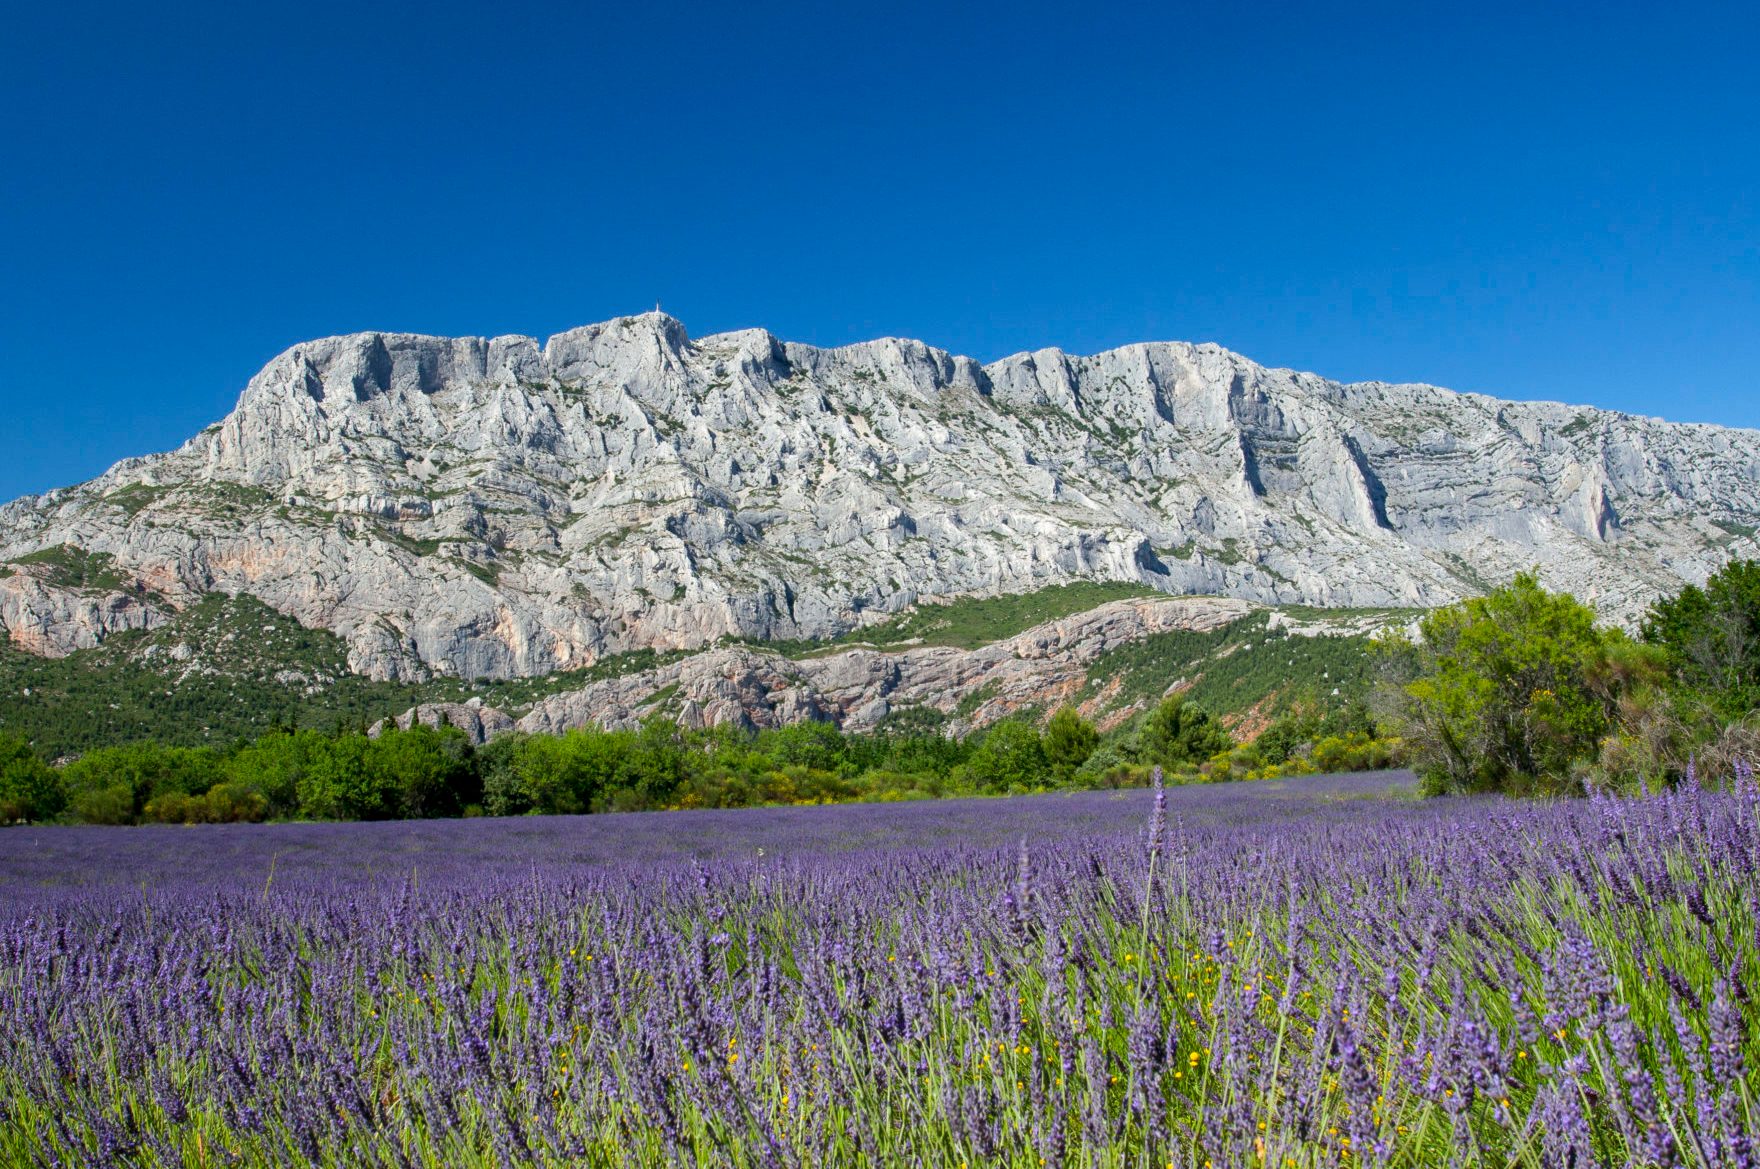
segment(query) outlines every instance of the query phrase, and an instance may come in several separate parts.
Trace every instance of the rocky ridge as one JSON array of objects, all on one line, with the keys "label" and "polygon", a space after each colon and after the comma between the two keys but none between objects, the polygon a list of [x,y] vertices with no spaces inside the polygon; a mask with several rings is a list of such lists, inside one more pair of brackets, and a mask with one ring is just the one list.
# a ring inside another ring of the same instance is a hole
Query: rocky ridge
[{"label": "rocky ridge", "polygon": [[[126,629],[151,627],[209,592],[249,593],[302,623],[343,637],[351,669],[378,679],[526,677],[582,666],[623,650],[704,648],[722,639],[821,638],[855,628],[929,598],[1017,592],[1080,578],[1142,582],[1164,592],[1316,606],[1429,606],[1475,592],[1528,566],[1627,621],[1658,594],[1703,577],[1731,554],[1760,553],[1760,432],[1680,424],[1552,403],[1516,403],[1418,385],[1349,384],[1262,366],[1213,345],[1141,344],[1083,358],[1050,349],[986,364],[895,338],[829,350],[783,342],[758,329],[691,340],[677,320],[655,313],[535,338],[453,339],[373,332],[294,345],[250,381],[232,414],[173,452],[126,460],[91,482],[0,506],[0,624],[18,647],[61,655]],[[845,705],[868,687],[780,672],[727,648],[702,657],[702,678]],[[703,709],[727,695],[704,680]]]},{"label": "rocky ridge", "polygon": [[[1048,711],[1068,702],[1089,716],[1116,723],[1137,709],[1109,709],[1102,694],[1084,695],[1089,666],[1104,652],[1169,631],[1204,632],[1220,629],[1260,608],[1236,599],[1196,597],[1121,599],[975,649],[927,645],[896,650],[857,647],[792,659],[758,646],[717,647],[662,665],[543,698],[518,720],[480,701],[421,704],[392,722],[405,729],[414,723],[456,726],[478,743],[503,732],[558,733],[595,723],[608,729],[635,729],[646,716],[663,712],[688,729],[729,724],[749,728],[781,726],[809,720],[832,722],[849,731],[873,731],[895,710],[923,708],[944,714],[950,734],[985,726],[1024,708]],[[1275,627],[1311,635],[1350,633],[1386,624],[1386,619],[1300,623],[1273,612]]]}]

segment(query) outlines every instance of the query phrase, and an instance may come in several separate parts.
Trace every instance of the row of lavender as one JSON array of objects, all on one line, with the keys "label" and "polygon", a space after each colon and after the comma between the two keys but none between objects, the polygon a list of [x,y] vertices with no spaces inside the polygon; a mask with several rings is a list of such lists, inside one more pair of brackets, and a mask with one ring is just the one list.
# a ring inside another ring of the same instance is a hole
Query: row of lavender
[{"label": "row of lavender", "polygon": [[389,845],[391,825],[192,830],[128,846],[207,850],[224,859],[177,875],[144,852],[108,871],[61,871],[94,837],[20,835],[0,908],[0,1163],[56,1165],[1096,1165],[1753,1165],[1760,1124],[1760,793],[1747,773],[1729,791],[1561,804],[1393,800],[1326,784],[1173,790],[1163,806],[1105,793],[1007,802],[671,817],[672,843],[643,849],[649,817],[515,822],[486,854],[477,823],[428,827],[419,871],[352,852]]}]

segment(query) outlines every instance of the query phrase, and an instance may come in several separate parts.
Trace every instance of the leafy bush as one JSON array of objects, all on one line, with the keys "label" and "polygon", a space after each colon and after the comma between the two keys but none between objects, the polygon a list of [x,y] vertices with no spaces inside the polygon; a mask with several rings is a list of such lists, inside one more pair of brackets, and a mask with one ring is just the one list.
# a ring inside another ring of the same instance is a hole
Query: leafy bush
[{"label": "leafy bush", "polygon": [[386,777],[374,773],[370,766],[372,755],[369,739],[363,735],[343,735],[329,742],[309,759],[298,782],[298,796],[302,815],[315,819],[384,819],[391,814],[391,786]]},{"label": "leafy bush", "polygon": [[572,730],[559,737],[535,736],[527,739],[516,749],[511,766],[513,775],[528,809],[545,813],[575,813],[592,811],[612,790],[620,786],[637,745],[637,736],[626,732],[606,732],[593,728]]},{"label": "leafy bush", "polygon": [[366,819],[421,818],[456,814],[482,796],[479,776],[470,760],[470,746],[461,731],[416,725],[408,730],[388,729],[375,738],[359,734],[346,734],[327,739],[301,735],[280,736],[269,753],[259,753],[253,764],[257,783],[266,779],[279,790],[292,776],[301,816],[317,819]]},{"label": "leafy bush", "polygon": [[983,734],[983,738],[965,765],[965,776],[976,790],[986,792],[1029,790],[1044,785],[1051,777],[1051,765],[1045,754],[1038,732],[1026,721],[1010,719],[994,724]]},{"label": "leafy bush", "polygon": [[1093,753],[1099,742],[1099,736],[1093,725],[1081,717],[1073,707],[1063,706],[1056,711],[1047,725],[1043,738],[1043,746],[1046,757],[1054,773],[1060,781],[1068,782],[1080,767]]},{"label": "leafy bush", "polygon": [[60,775],[40,758],[20,736],[0,734],[0,824],[50,820],[61,814],[67,803],[66,792]]},{"label": "leafy bush", "polygon": [[1163,700],[1144,720],[1138,733],[1137,762],[1173,770],[1195,765],[1233,747],[1234,743],[1228,732],[1205,711],[1176,695]]},{"label": "leafy bush", "polygon": [[469,744],[463,733],[452,727],[437,729],[418,724],[407,730],[388,730],[370,742],[369,767],[380,776],[391,803],[391,814],[398,818],[424,818],[457,815],[467,803],[474,803],[482,795],[473,770],[468,766]]},{"label": "leafy bush", "polygon": [[150,742],[93,750],[66,766],[61,773],[74,811],[82,819],[95,823],[126,824],[139,822],[151,801],[170,795],[202,795],[224,777],[219,755],[211,749],[167,746]]},{"label": "leafy bush", "polygon": [[131,789],[125,784],[116,784],[111,786],[87,788],[70,797],[70,807],[77,819],[87,824],[118,826],[137,823],[137,814]]},{"label": "leafy bush", "polygon": [[847,762],[846,736],[836,726],[825,722],[808,721],[775,729],[764,736],[765,754],[778,765],[798,765],[823,771],[836,771]]},{"label": "leafy bush", "polygon": [[1393,648],[1414,663],[1417,675],[1403,686],[1402,731],[1416,769],[1430,792],[1573,790],[1578,776],[1597,759],[1602,739],[1615,728],[1620,698],[1629,688],[1655,672],[1656,656],[1615,630],[1598,628],[1593,611],[1567,594],[1547,593],[1532,573],[1522,573],[1504,588],[1438,610],[1420,621],[1421,643]]},{"label": "leafy bush", "polygon": [[221,783],[201,795],[190,795],[177,792],[170,792],[150,800],[144,812],[144,819],[152,822],[194,824],[255,822],[266,818],[269,804],[260,793],[237,785]]},{"label": "leafy bush", "polygon": [[292,816],[300,811],[300,788],[313,759],[328,749],[329,738],[313,730],[273,732],[241,747],[227,759],[224,768],[228,785],[240,791],[251,792],[263,803],[265,816]]}]

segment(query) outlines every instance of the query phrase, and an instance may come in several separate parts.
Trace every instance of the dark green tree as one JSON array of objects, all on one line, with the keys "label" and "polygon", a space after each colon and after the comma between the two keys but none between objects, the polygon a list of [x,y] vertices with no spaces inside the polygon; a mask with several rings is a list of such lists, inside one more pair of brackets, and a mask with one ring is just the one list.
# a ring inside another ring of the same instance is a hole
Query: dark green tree
[{"label": "dark green tree", "polygon": [[777,766],[799,765],[821,771],[836,772],[845,764],[847,746],[845,737],[839,728],[828,722],[806,721],[765,732],[761,740],[763,748]]},{"label": "dark green tree", "polygon": [[504,816],[525,814],[534,811],[534,804],[517,768],[518,758],[531,736],[521,733],[499,735],[475,750],[473,761],[481,784],[484,810],[491,816]]},{"label": "dark green tree", "polygon": [[375,754],[372,741],[363,734],[341,734],[326,743],[324,749],[313,754],[299,782],[300,815],[314,819],[385,819],[395,814],[395,794],[391,783],[374,768]]},{"label": "dark green tree", "polygon": [[328,749],[327,736],[312,730],[274,731],[241,747],[224,763],[227,784],[242,791],[253,792],[263,799],[268,816],[291,816],[298,813],[300,806],[300,786],[313,758]]},{"label": "dark green tree", "polygon": [[1760,560],[1733,560],[1700,587],[1689,585],[1675,596],[1658,601],[1649,611],[1640,633],[1644,640],[1663,649],[1677,683],[1704,696],[1720,717],[1731,720],[1742,719],[1760,707]]},{"label": "dark green tree", "polygon": [[644,721],[630,745],[630,749],[620,771],[620,791],[614,798],[618,808],[654,808],[664,806],[686,777],[686,760],[683,736],[676,724],[666,719],[655,717]]},{"label": "dark green tree", "polygon": [[571,730],[560,737],[536,736],[526,739],[517,750],[512,766],[516,780],[530,809],[543,814],[576,814],[590,812],[621,785],[640,783],[640,774],[631,774],[632,763],[640,771],[637,761],[637,736],[627,732],[607,732],[594,727]]},{"label": "dark green tree", "polygon": [[472,789],[472,777],[468,764],[469,744],[463,733],[449,726],[442,730],[418,724],[407,730],[388,730],[372,741],[366,762],[389,804],[389,814],[401,818],[425,818],[457,814],[466,803],[475,802],[477,795]]},{"label": "dark green tree", "polygon": [[985,732],[981,741],[966,763],[966,777],[979,790],[990,792],[1035,788],[1044,784],[1051,778],[1051,770],[1038,733],[1033,726],[1024,721],[1012,719],[994,724]]},{"label": "dark green tree", "polygon": [[224,778],[219,756],[209,748],[170,747],[150,741],[92,750],[66,766],[61,775],[77,818],[93,823],[124,824],[137,822],[146,812],[148,804],[158,797],[202,795]]},{"label": "dark green tree", "polygon": [[1071,706],[1063,706],[1056,711],[1047,725],[1043,738],[1043,750],[1054,773],[1061,782],[1068,782],[1079,768],[1093,753],[1099,742],[1099,735],[1093,725],[1083,718]]},{"label": "dark green tree", "polygon": [[1573,775],[1597,759],[1602,738],[1614,729],[1619,697],[1643,677],[1646,654],[1617,630],[1597,628],[1594,612],[1568,594],[1546,592],[1532,573],[1522,573],[1507,586],[1435,611],[1420,622],[1421,641],[1407,655],[1415,677],[1405,684],[1398,718],[1414,767],[1432,792],[1568,790],[1576,786]]},{"label": "dark green tree", "polygon": [[1232,748],[1234,744],[1227,731],[1205,711],[1176,695],[1163,700],[1144,720],[1138,732],[1137,753],[1140,762],[1172,769],[1202,763],[1218,753]]},{"label": "dark green tree", "polygon": [[39,822],[53,819],[66,809],[67,797],[59,774],[42,760],[21,736],[0,734],[0,825],[24,821]]}]

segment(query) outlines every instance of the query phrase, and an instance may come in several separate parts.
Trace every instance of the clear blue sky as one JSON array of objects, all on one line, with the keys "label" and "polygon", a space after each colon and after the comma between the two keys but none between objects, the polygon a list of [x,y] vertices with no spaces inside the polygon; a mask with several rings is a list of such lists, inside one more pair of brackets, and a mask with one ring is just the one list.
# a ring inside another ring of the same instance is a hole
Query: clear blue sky
[{"label": "clear blue sky", "polygon": [[662,303],[695,334],[762,324],[788,339],[827,344],[900,334],[987,359],[1048,344],[1086,352],[1143,339],[1213,340],[1260,360],[1346,379],[1418,380],[1515,397],[1557,398],[1682,419],[1760,427],[1760,19],[1755,6],[1326,4],[524,5],[135,4],[13,4],[0,50],[0,498],[82,480],[122,456],[170,447],[224,413],[261,363],[296,340],[364,329],[536,336]]}]

